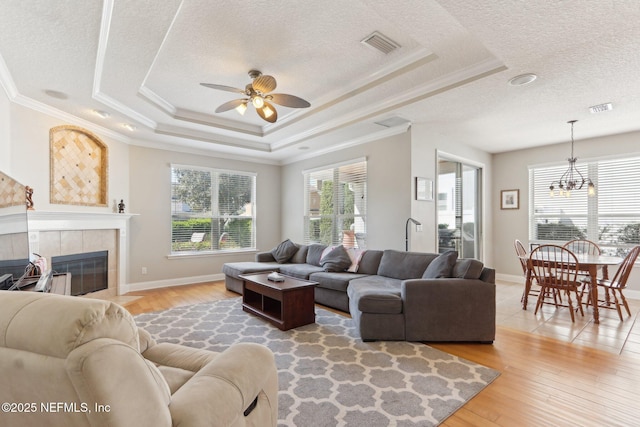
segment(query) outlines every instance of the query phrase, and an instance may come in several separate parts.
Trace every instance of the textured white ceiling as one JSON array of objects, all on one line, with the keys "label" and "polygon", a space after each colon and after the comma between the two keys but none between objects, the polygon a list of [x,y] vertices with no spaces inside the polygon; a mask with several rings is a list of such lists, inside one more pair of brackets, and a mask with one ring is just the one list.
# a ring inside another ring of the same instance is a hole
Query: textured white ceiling
[{"label": "textured white ceiling", "polygon": [[[0,82],[12,100],[64,118],[69,114],[124,141],[135,144],[205,150],[278,162],[287,161],[371,138],[389,130],[373,123],[393,116],[428,125],[434,134],[494,153],[564,141],[568,138],[567,120],[578,119],[576,139],[638,130],[640,109],[640,54],[640,1],[607,2],[586,0],[534,2],[495,0],[472,2],[461,0],[322,0],[312,1],[108,0],[104,2],[76,0],[52,3],[46,0],[7,0],[0,5]],[[311,109],[295,109],[277,106],[279,119],[275,125],[262,121],[251,107],[243,117],[233,110],[215,115],[214,108],[241,95],[200,86],[202,81],[242,88],[251,81],[246,72],[255,68],[278,79],[277,93],[293,94],[311,102]],[[359,41],[376,30],[402,45],[398,50],[384,56]],[[530,85],[515,88],[506,84],[510,78],[529,71],[540,77]],[[595,115],[588,113],[588,106],[612,101],[615,110]],[[105,120],[90,112],[93,108],[111,113]],[[63,92],[66,100],[48,96],[46,90]],[[133,133],[123,129],[123,122],[137,126]]]}]

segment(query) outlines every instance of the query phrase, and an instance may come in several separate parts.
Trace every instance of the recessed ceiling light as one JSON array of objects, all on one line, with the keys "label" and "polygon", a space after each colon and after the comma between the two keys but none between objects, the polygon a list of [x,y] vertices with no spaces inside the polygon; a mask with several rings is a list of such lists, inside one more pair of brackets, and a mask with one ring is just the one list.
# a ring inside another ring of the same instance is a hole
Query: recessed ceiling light
[{"label": "recessed ceiling light", "polygon": [[44,90],[44,93],[51,97],[59,99],[67,99],[68,97],[68,95],[62,92],[54,90],[46,89],[48,90]]},{"label": "recessed ceiling light", "polygon": [[125,123],[121,125],[126,129],[130,131],[133,131],[137,129],[136,126],[133,125],[128,123]]},{"label": "recessed ceiling light", "polygon": [[96,109],[92,110],[92,113],[102,118],[106,118],[110,117],[110,113],[107,112],[102,110],[94,110]]},{"label": "recessed ceiling light", "polygon": [[612,103],[606,103],[602,104],[596,105],[589,107],[590,112],[593,113],[598,113],[612,110],[613,108]]},{"label": "recessed ceiling light", "polygon": [[530,73],[520,75],[516,76],[509,80],[509,85],[515,86],[519,86],[526,85],[530,83],[531,83],[537,79],[537,75]]}]

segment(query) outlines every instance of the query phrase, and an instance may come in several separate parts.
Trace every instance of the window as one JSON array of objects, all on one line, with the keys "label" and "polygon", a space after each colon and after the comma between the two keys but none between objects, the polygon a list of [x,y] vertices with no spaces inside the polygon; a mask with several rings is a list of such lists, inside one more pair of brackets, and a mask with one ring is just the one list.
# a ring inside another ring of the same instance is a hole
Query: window
[{"label": "window", "polygon": [[606,254],[615,255],[624,255],[631,247],[640,243],[640,157],[620,159],[604,159],[578,163],[577,168],[585,177],[589,177],[596,185],[597,192],[595,197],[589,197],[585,186],[581,190],[572,192],[570,197],[551,197],[549,187],[551,182],[558,179],[567,168],[566,164],[561,166],[530,169],[530,196],[529,229],[530,240],[538,241],[563,242],[577,238],[584,238],[597,242]]},{"label": "window", "polygon": [[366,248],[367,168],[367,163],[364,159],[304,172],[305,188],[305,244],[318,243],[328,245],[345,244],[345,246]]},{"label": "window", "polygon": [[186,166],[171,165],[171,213],[172,217],[171,254],[178,254],[227,251],[255,249],[255,196],[256,174]]}]

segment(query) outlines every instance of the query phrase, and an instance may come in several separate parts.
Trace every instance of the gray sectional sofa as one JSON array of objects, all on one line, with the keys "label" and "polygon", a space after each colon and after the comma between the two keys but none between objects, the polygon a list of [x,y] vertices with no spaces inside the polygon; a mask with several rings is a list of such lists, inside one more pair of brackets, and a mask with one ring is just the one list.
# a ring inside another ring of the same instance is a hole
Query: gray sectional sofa
[{"label": "gray sectional sofa", "polygon": [[266,271],[277,271],[286,275],[318,282],[315,292],[315,302],[350,313],[364,341],[382,340],[435,341],[453,342],[458,341],[492,343],[495,337],[495,270],[485,267],[480,261],[473,259],[457,259],[457,253],[434,254],[391,250],[367,250],[360,253],[357,260],[345,261],[342,247],[328,249],[323,245],[298,245],[285,241],[272,251],[257,253],[255,262],[225,263],[223,270],[227,289],[241,294],[243,281],[238,275]]}]

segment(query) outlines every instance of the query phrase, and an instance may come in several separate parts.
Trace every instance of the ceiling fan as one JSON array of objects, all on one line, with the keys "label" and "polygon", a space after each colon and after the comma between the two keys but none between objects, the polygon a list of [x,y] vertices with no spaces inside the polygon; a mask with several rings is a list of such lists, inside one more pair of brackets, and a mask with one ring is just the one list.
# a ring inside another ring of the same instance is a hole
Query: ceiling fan
[{"label": "ceiling fan", "polygon": [[292,95],[278,93],[274,94],[270,93],[276,88],[277,84],[275,78],[269,75],[263,75],[259,70],[250,70],[248,74],[252,80],[252,83],[247,84],[244,90],[238,88],[222,85],[207,83],[199,83],[203,86],[215,89],[244,94],[247,98],[233,100],[220,105],[214,112],[219,113],[234,109],[242,115],[246,112],[248,104],[251,103],[256,109],[256,111],[261,118],[268,122],[273,123],[277,121],[277,112],[272,103],[293,108],[305,108],[310,107],[310,103],[303,99]]}]

